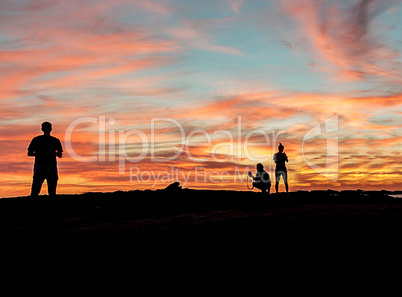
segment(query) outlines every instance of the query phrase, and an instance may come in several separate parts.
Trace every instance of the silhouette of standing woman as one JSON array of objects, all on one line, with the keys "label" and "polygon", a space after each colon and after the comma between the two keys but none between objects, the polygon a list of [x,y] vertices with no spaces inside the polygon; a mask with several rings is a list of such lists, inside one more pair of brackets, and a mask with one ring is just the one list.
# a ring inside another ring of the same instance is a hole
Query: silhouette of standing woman
[{"label": "silhouette of standing woman", "polygon": [[60,158],[62,157],[62,147],[59,139],[50,135],[52,128],[52,124],[48,122],[43,122],[41,128],[43,135],[34,137],[28,147],[28,156],[35,156],[33,181],[31,191],[31,197],[36,198],[39,194],[43,183],[45,179],[47,180],[48,192],[49,196],[54,197],[56,194],[56,190],[58,178],[58,174],[56,156]]},{"label": "silhouette of standing woman", "polygon": [[287,169],[285,163],[286,162],[288,162],[288,158],[285,152],[283,152],[284,148],[284,147],[281,142],[278,147],[278,152],[274,154],[273,159],[276,164],[275,173],[276,182],[275,187],[276,193],[278,193],[278,189],[281,175],[283,176],[284,183],[285,185],[286,191],[288,194],[288,178]]}]

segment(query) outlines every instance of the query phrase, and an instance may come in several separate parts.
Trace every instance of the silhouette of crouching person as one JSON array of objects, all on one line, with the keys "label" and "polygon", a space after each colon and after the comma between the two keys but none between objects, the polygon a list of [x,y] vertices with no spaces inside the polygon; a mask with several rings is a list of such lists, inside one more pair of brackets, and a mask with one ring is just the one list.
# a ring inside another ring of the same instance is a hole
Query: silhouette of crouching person
[{"label": "silhouette of crouching person", "polygon": [[260,163],[259,162],[256,166],[257,172],[255,178],[250,171],[249,173],[248,171],[249,176],[253,178],[253,187],[254,187],[261,190],[261,192],[265,193],[266,192],[270,193],[271,181],[269,174],[264,170],[264,166]]},{"label": "silhouette of crouching person", "polygon": [[63,150],[59,139],[50,135],[52,128],[52,124],[48,122],[43,122],[40,129],[43,131],[43,135],[34,137],[30,143],[28,149],[28,156],[34,156],[35,158],[33,180],[31,190],[31,197],[34,198],[38,197],[43,183],[46,178],[47,182],[49,197],[55,197],[58,179],[58,173],[56,156],[57,157],[61,158]]}]

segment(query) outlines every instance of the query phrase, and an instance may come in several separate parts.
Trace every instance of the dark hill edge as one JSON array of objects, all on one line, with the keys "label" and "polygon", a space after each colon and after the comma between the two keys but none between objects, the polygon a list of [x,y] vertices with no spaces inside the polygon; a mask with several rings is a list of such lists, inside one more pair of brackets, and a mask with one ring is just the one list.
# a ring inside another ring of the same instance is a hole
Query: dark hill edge
[{"label": "dark hill edge", "polygon": [[402,228],[402,200],[389,196],[400,192],[378,191],[304,191],[266,195],[261,193],[249,191],[201,190],[182,189],[177,191],[153,190],[101,193],[90,193],[75,195],[59,195],[55,198],[40,196],[37,200],[24,197],[0,199],[0,234],[3,239],[7,238],[27,240],[53,240],[88,242],[94,241],[148,243],[152,241],[171,242],[195,240],[199,242],[213,242],[225,240],[250,241],[270,240],[274,241],[284,237],[288,240],[304,240],[309,237],[314,239],[333,238],[354,240],[363,236],[369,238],[393,239],[392,234]]}]

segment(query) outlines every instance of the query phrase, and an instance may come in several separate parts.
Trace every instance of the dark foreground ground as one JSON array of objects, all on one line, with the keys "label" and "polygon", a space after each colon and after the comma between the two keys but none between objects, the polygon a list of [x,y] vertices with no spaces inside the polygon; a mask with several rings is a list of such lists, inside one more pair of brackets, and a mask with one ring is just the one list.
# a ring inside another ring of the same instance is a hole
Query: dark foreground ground
[{"label": "dark foreground ground", "polygon": [[382,243],[392,245],[400,241],[402,230],[402,199],[391,197],[392,192],[339,191],[292,192],[287,197],[284,193],[267,195],[255,192],[217,191],[184,189],[172,192],[164,190],[103,193],[90,193],[79,195],[61,195],[52,199],[44,195],[35,200],[25,197],[0,199],[0,235],[4,242],[16,242],[24,241],[32,243],[45,241],[65,243],[112,243],[141,245],[152,244],[162,244],[166,246],[179,243],[188,245],[200,243],[212,245],[226,242],[258,244],[265,243],[273,245],[284,244],[292,244],[296,248],[312,242],[319,244],[324,242],[347,245],[353,242]]},{"label": "dark foreground ground", "polygon": [[[104,193],[89,193],[81,195],[61,195],[52,199],[44,195],[35,200],[25,197],[0,199],[0,258],[3,273],[15,280],[21,280],[22,275],[40,278],[36,285],[53,284],[50,279],[66,282],[51,292],[61,292],[78,283],[103,290],[116,277],[118,281],[113,290],[126,283],[133,292],[138,292],[138,286],[143,284],[149,292],[158,289],[175,291],[182,290],[192,294],[205,287],[208,292],[217,292],[214,284],[220,285],[226,294],[228,288],[238,291],[244,285],[247,293],[258,284],[263,286],[264,292],[270,292],[275,285],[281,290],[295,289],[300,294],[301,287],[310,292],[314,288],[326,293],[344,284],[342,293],[350,291],[350,284],[371,290],[374,284],[381,285],[381,292],[391,283],[399,284],[399,268],[402,263],[402,199],[389,197],[390,192],[331,191],[294,192],[287,196],[283,194],[266,196],[256,192],[189,190],[185,189],[171,192],[165,190]],[[21,281],[13,290],[25,287],[32,288]],[[383,275],[386,281],[378,283]]]}]

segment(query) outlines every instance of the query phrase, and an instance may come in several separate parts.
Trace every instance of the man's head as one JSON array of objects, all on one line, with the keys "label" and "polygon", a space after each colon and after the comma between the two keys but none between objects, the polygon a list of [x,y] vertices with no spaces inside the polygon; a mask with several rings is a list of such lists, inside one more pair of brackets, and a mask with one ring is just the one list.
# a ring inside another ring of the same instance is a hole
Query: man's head
[{"label": "man's head", "polygon": [[45,133],[50,133],[52,130],[52,124],[49,122],[43,122],[41,126],[41,130]]},{"label": "man's head", "polygon": [[256,166],[257,171],[263,171],[264,167],[261,163],[258,163]]},{"label": "man's head", "polygon": [[278,150],[279,152],[283,152],[284,148],[285,147],[281,144],[283,143],[279,143]]}]

